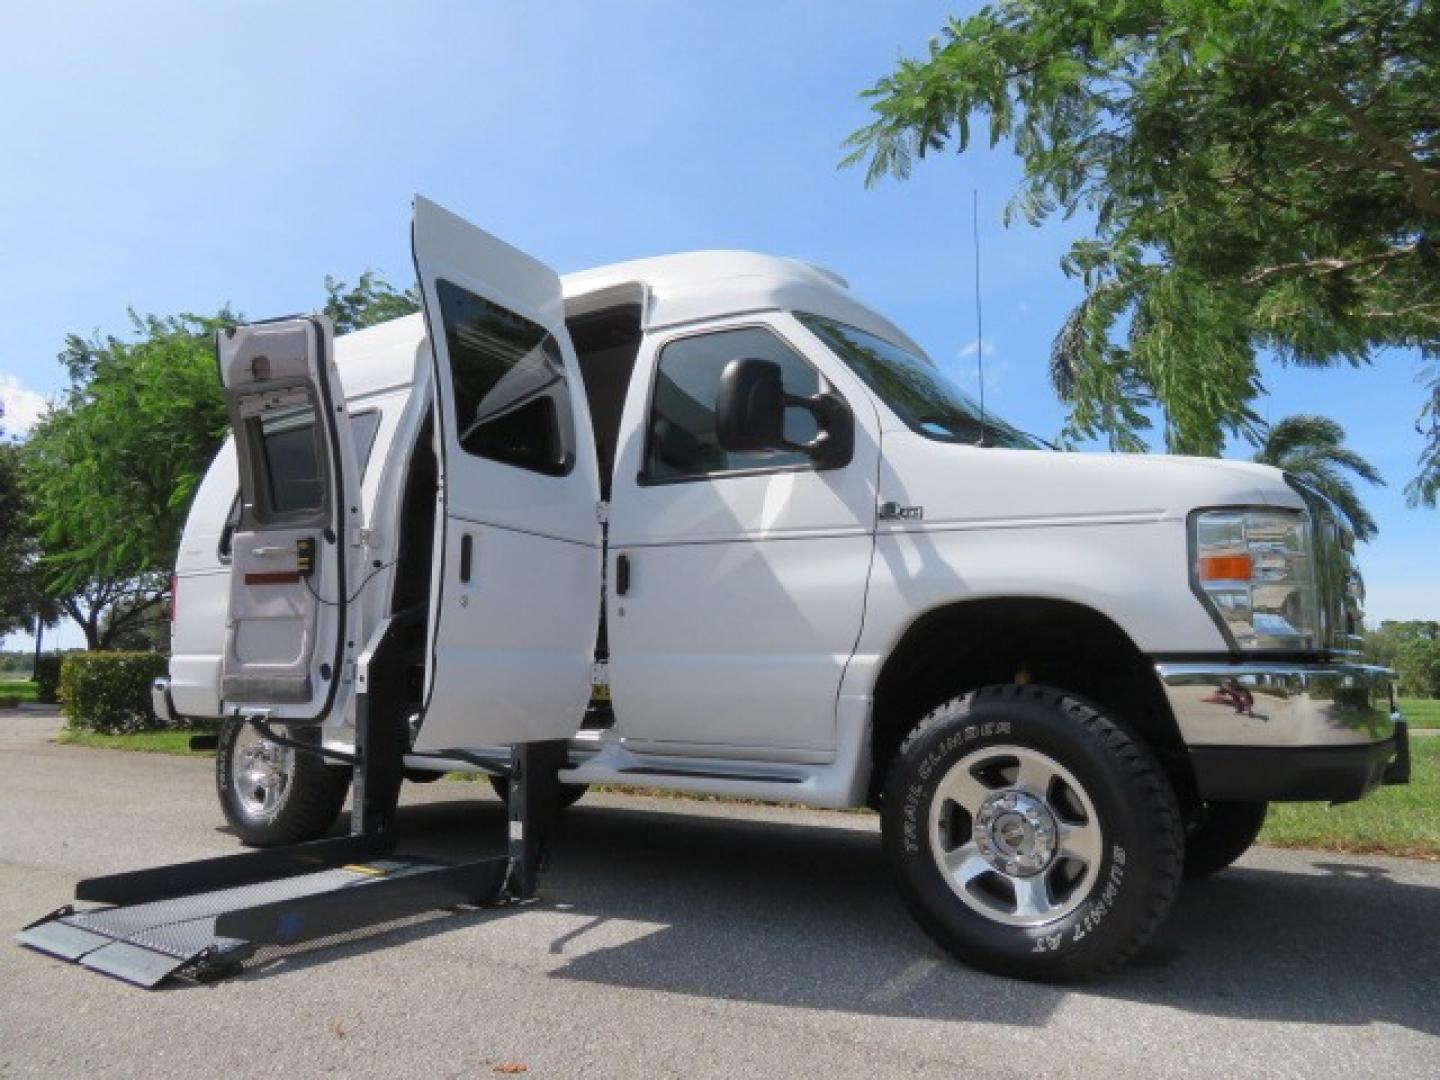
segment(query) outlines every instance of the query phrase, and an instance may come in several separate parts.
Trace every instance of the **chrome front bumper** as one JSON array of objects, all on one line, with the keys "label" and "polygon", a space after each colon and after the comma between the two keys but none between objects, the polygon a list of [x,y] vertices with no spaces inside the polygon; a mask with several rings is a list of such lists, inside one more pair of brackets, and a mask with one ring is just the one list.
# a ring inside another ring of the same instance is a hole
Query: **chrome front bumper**
[{"label": "chrome front bumper", "polygon": [[1349,746],[1379,742],[1394,737],[1392,675],[1388,669],[1359,665],[1306,665],[1271,663],[1232,664],[1217,662],[1160,662],[1155,667],[1167,694],[1182,737],[1188,746],[1318,747]]},{"label": "chrome front bumper", "polygon": [[1347,801],[1360,797],[1382,782],[1400,776],[1390,763],[1402,756],[1407,732],[1393,720],[1392,674],[1388,669],[1355,664],[1232,663],[1222,658],[1211,661],[1159,662],[1156,669],[1191,757],[1200,797],[1213,800],[1262,801],[1287,800]]}]

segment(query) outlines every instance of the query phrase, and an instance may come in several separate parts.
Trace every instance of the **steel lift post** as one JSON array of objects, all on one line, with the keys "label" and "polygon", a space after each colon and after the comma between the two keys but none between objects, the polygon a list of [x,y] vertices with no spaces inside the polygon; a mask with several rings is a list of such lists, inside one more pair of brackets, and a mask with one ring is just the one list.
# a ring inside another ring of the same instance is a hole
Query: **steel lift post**
[{"label": "steel lift post", "polygon": [[23,945],[148,988],[178,974],[205,980],[234,974],[263,948],[293,946],[443,909],[532,900],[559,799],[557,769],[565,763],[566,743],[559,741],[516,745],[508,769],[495,769],[510,779],[508,851],[455,864],[396,855],[396,813],[407,739],[393,626],[386,624],[357,668],[356,753],[342,756],[273,732],[260,717],[250,719],[262,733],[297,752],[349,758],[354,771],[350,835],[83,880],[76,885],[76,900],[106,905],[78,910],[68,904],[25,928],[15,938]]}]

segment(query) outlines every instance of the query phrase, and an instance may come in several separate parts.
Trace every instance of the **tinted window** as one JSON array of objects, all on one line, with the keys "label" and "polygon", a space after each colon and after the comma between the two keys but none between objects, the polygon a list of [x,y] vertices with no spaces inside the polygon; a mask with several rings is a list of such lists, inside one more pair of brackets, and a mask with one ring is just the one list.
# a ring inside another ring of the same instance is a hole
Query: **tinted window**
[{"label": "tinted window", "polygon": [[371,409],[351,414],[351,428],[355,450],[355,460],[361,476],[365,474],[377,434],[381,416],[379,410]]},{"label": "tinted window", "polygon": [[306,405],[268,412],[259,419],[260,439],[264,461],[267,508],[270,514],[281,515],[320,510],[324,500],[321,466],[315,431],[313,407]]},{"label": "tinted window", "polygon": [[553,475],[567,474],[573,462],[574,434],[570,400],[560,349],[554,338],[538,325],[442,279],[436,285],[450,360],[458,440],[466,453]]},{"label": "tinted window", "polygon": [[[810,462],[806,454],[790,451],[756,454],[729,453],[720,446],[716,433],[716,403],[722,371],[732,359],[757,358],[774,361],[781,367],[784,391],[795,396],[812,396],[819,392],[819,375],[776,335],[762,328],[743,328],[684,338],[665,345],[658,362],[647,436],[646,479],[667,480],[746,470],[807,466]],[[818,434],[815,420],[807,410],[792,408],[786,411],[785,438],[794,443],[808,442]]]},{"label": "tinted window", "polygon": [[[276,470],[296,467],[294,446],[303,430],[313,432],[313,415],[307,406],[280,417],[270,418],[261,423],[260,429],[266,490],[271,500],[270,514],[299,510],[319,510],[322,502],[304,496],[307,477],[277,476]],[[378,431],[380,411],[372,409],[351,415],[351,424],[359,470],[364,474]],[[227,564],[231,559],[233,535],[241,522],[241,494],[237,491],[223,526],[217,549],[219,560]],[[311,456],[307,462],[302,452],[299,464],[308,475],[308,483],[313,484],[310,494],[317,490],[320,482],[317,462]],[[292,504],[284,507],[274,504],[278,492],[281,499]]]}]

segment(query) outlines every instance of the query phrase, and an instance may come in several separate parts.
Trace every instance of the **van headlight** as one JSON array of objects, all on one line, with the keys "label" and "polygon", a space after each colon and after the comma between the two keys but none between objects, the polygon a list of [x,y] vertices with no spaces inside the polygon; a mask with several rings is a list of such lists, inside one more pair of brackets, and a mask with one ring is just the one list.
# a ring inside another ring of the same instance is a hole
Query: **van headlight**
[{"label": "van headlight", "polygon": [[1310,518],[1305,512],[1263,509],[1203,511],[1192,516],[1193,579],[1202,598],[1211,606],[1229,632],[1236,647],[1243,650],[1315,651],[1319,646],[1319,609]]}]

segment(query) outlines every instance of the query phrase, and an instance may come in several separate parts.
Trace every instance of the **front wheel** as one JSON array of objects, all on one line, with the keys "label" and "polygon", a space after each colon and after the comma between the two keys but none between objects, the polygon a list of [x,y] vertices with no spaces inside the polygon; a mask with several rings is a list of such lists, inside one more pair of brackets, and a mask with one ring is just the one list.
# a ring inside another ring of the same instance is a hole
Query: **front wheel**
[{"label": "front wheel", "polygon": [[1151,755],[1097,708],[1066,692],[1045,687],[1008,685],[986,688],[943,705],[927,716],[901,746],[887,776],[882,813],[883,842],[901,895],[912,915],[939,943],[968,964],[995,973],[1048,981],[1071,981],[1115,968],[1140,948],[1160,925],[1174,900],[1182,867],[1183,835],[1176,800],[1169,781]]},{"label": "front wheel", "polygon": [[[265,738],[249,723],[235,716],[223,722],[219,735],[216,760],[217,793],[225,818],[246,845],[265,847],[310,841],[327,835],[344,805],[352,771],[331,766],[313,754],[301,753]],[[290,736],[298,741],[317,738],[319,733],[313,729]]]}]

